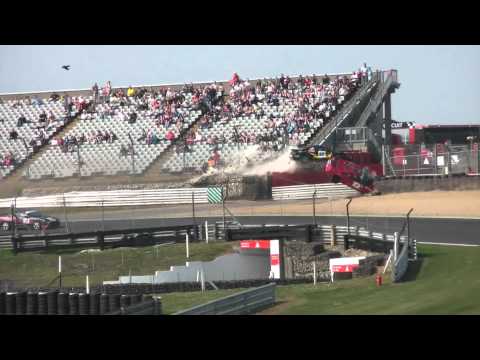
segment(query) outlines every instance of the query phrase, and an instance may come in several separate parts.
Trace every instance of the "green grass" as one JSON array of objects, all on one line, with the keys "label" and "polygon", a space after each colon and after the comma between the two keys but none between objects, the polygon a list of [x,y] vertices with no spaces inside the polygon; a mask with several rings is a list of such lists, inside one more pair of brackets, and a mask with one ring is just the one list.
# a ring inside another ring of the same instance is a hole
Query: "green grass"
[{"label": "green grass", "polygon": [[162,301],[162,310],[164,314],[171,314],[181,310],[184,310],[194,306],[206,303],[210,301],[236,293],[247,289],[237,288],[239,289],[230,289],[201,292],[190,292],[176,293],[160,294]]},{"label": "green grass", "polygon": [[[422,261],[410,266],[404,282],[392,284],[388,272],[384,277],[384,283],[380,288],[375,285],[375,276],[336,282],[332,284],[310,284],[281,286],[277,286],[277,305],[262,312],[264,314],[295,314],[299,315],[324,314],[336,315],[353,314],[480,314],[480,247],[426,246],[418,246]],[[175,293],[162,295],[165,313],[170,313],[207,302],[213,299],[231,294],[242,289],[236,289],[229,291],[214,291],[203,294],[198,292],[186,293]]]},{"label": "green grass", "polygon": [[[180,265],[185,264],[185,244],[175,244],[158,247],[156,252],[154,247],[146,247],[115,249],[92,253],[82,253],[78,250],[74,251],[39,252],[28,252],[15,255],[9,250],[0,250],[0,280],[13,280],[17,286],[32,287],[44,287],[58,275],[58,255],[62,255],[62,282],[65,287],[85,286],[85,276],[89,275],[91,286],[101,284],[106,280],[118,280],[119,275],[128,275],[130,270],[132,275],[145,275],[152,274],[157,270],[167,270],[173,265]],[[232,251],[232,245],[239,245],[235,243],[196,243],[190,244],[190,261],[210,261],[220,255]]]},{"label": "green grass", "polygon": [[422,262],[418,272],[414,267],[407,274],[407,281],[400,283],[392,283],[387,277],[383,286],[377,287],[375,283],[375,276],[338,282],[333,284],[318,284],[314,288],[312,284],[278,287],[277,292],[278,305],[265,312],[269,314],[480,314],[480,247],[426,246],[419,246],[418,250],[422,257]]}]

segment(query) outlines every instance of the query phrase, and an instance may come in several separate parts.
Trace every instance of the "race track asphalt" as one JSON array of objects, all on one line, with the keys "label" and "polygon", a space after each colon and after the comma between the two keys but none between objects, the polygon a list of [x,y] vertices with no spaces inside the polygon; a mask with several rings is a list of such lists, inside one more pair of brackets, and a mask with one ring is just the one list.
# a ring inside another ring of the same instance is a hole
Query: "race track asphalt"
[{"label": "race track asphalt", "polygon": [[[436,218],[411,218],[410,223],[411,236],[419,242],[443,243],[480,245],[480,220],[476,219]],[[192,224],[194,219],[189,218],[117,218],[105,220],[102,225],[101,217],[97,220],[76,220],[72,219],[69,221],[70,231],[75,232],[83,232],[100,230],[103,228],[107,230],[177,225]],[[391,234],[396,231],[400,231],[406,218],[394,217],[373,217],[351,216],[350,221],[351,226],[361,226],[375,232]],[[242,216],[236,218],[244,225],[265,224],[287,224],[291,225],[312,224],[313,220],[312,216]],[[318,225],[346,225],[346,216],[317,216],[316,220]],[[222,222],[222,217],[197,217],[195,222],[216,221]],[[63,225],[60,229],[52,230],[49,233],[66,231]]]}]

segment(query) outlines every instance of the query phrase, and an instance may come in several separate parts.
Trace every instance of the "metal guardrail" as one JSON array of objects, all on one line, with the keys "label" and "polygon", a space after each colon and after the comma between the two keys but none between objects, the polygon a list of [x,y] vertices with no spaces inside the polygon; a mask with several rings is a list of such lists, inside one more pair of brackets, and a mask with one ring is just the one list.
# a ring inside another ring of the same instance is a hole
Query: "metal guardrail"
[{"label": "metal guardrail", "polygon": [[[107,206],[155,205],[166,204],[192,204],[192,192],[194,196],[195,203],[208,203],[207,188],[189,188],[177,189],[128,190],[112,191],[78,192],[32,197],[20,197],[16,198],[16,207],[41,207],[45,208],[52,207],[61,207],[65,206],[74,207],[93,207],[102,205]],[[8,198],[4,199],[0,199],[0,207],[9,208],[15,200],[15,198]]]},{"label": "metal guardrail", "polygon": [[394,282],[398,282],[402,280],[408,269],[409,261],[409,248],[408,243],[404,242],[402,248],[398,257],[396,261],[394,262],[392,272],[392,281]]},{"label": "metal guardrail", "polygon": [[216,300],[175,313],[174,315],[236,315],[251,314],[275,304],[276,299],[275,295],[276,285],[274,282],[266,285],[244,291]]},{"label": "metal guardrail", "polygon": [[[179,226],[156,228],[138,228],[121,230],[99,231],[83,233],[77,233],[42,235],[22,235],[17,242],[15,251],[35,251],[47,249],[66,248],[85,248],[94,247],[113,248],[121,246],[136,246],[184,242],[187,231],[191,234],[191,241],[195,241],[193,233],[197,232],[197,241],[206,241],[204,224],[198,225]],[[337,244],[344,244],[344,235],[349,233],[346,226],[324,225],[299,225],[291,226],[273,224],[267,225],[245,225],[241,226],[228,223],[225,234],[230,241],[252,238],[271,238],[281,236],[300,240],[320,242],[331,244],[333,240]],[[356,226],[350,226],[350,234],[386,241],[393,242],[394,238],[393,234],[387,234],[372,232],[364,228]],[[209,241],[225,241],[222,222],[208,224]],[[14,246],[11,235],[0,236],[0,249],[12,249]],[[400,240],[405,242],[406,236],[401,236]],[[147,238],[141,238],[146,233]]]},{"label": "metal guardrail", "polygon": [[101,249],[110,248],[136,246],[145,246],[175,242],[184,242],[187,233],[194,242],[196,234],[199,235],[198,226],[194,225],[182,225],[175,226],[148,228],[135,228],[119,230],[97,231],[93,232],[40,235],[18,235],[14,237],[9,236],[10,246],[7,246],[7,237],[2,237],[1,242],[2,248],[9,248],[16,252],[35,251],[51,249],[65,249],[69,248],[74,249],[97,247]]},{"label": "metal guardrail", "polygon": [[343,184],[327,183],[323,184],[301,185],[290,186],[272,187],[272,200],[292,200],[311,199],[316,190],[316,198],[339,198],[359,195],[360,193]]}]

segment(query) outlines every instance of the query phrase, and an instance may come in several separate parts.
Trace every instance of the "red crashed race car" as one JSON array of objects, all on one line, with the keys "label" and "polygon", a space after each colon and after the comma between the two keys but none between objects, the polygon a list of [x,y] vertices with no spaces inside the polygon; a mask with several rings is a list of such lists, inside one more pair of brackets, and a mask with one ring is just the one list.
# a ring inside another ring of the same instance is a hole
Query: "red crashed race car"
[{"label": "red crashed race car", "polygon": [[13,224],[19,229],[29,229],[38,230],[54,228],[59,226],[60,222],[57,218],[43,215],[39,211],[35,210],[25,210],[23,211],[17,210],[14,215],[4,215],[0,216],[0,226],[1,230],[6,231],[12,230]]}]

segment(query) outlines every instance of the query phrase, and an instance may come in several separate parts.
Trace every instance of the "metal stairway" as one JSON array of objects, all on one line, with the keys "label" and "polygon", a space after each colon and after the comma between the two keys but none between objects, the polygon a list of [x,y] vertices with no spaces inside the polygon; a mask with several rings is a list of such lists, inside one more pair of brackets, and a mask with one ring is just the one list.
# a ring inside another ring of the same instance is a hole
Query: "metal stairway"
[{"label": "metal stairway", "polygon": [[309,146],[315,144],[323,145],[329,141],[334,134],[337,128],[352,126],[351,124],[355,122],[355,118],[366,104],[372,93],[379,84],[381,72],[376,72],[370,81],[355,93],[355,94],[326,125],[321,128],[318,133],[310,138],[305,145]]},{"label": "metal stairway", "polygon": [[374,94],[370,99],[369,103],[361,114],[359,119],[354,126],[357,127],[363,127],[368,126],[367,124],[371,117],[375,115],[384,101],[387,95],[394,92],[400,86],[392,72],[381,74],[387,78],[380,82]]}]

